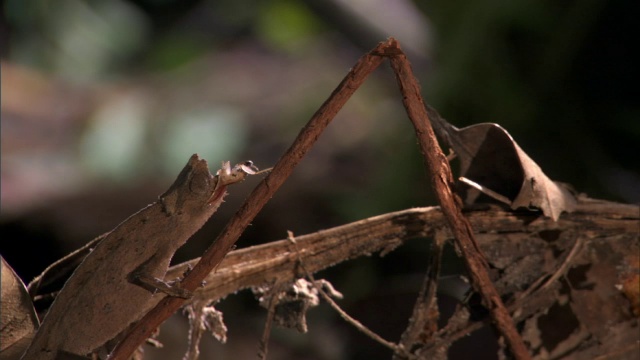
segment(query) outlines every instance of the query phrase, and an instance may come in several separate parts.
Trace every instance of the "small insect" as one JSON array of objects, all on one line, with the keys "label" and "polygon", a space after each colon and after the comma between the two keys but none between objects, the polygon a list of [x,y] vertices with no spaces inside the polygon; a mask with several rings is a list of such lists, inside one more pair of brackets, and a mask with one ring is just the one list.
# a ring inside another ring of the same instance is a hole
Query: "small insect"
[{"label": "small insect", "polygon": [[227,185],[237,183],[243,181],[247,175],[255,175],[270,171],[272,168],[261,170],[258,169],[250,159],[241,163],[236,164],[232,169],[228,161],[222,163],[222,167],[216,172],[217,183],[211,196],[207,203],[210,204],[214,202],[221,197],[224,193]]}]

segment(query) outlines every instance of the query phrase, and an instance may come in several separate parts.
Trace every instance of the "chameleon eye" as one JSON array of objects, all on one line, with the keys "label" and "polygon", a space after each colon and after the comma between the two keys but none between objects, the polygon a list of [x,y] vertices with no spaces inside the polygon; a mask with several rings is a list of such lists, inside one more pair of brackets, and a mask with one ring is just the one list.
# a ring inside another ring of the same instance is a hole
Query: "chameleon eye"
[{"label": "chameleon eye", "polygon": [[209,186],[210,188],[209,181],[210,183],[209,175],[200,174],[196,176],[195,176],[190,180],[189,185],[189,189],[193,192],[197,194],[203,194],[209,191]]}]

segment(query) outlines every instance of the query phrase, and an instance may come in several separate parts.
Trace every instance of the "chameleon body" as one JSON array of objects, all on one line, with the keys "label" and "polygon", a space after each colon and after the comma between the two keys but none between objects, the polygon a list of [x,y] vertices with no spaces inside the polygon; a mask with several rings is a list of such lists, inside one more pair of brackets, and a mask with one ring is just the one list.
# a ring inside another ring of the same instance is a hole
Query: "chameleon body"
[{"label": "chameleon body", "polygon": [[228,185],[243,180],[247,174],[253,174],[257,169],[248,161],[231,169],[227,161],[214,177],[210,173],[205,160],[193,155],[174,183],[158,200],[131,216],[104,237],[86,257],[74,272],[52,304],[30,346],[23,356],[23,360],[45,360],[58,358],[62,354],[87,355],[114,338],[158,303],[167,293],[176,296],[189,297],[188,292],[176,286],[162,281],[175,251],[185,243],[205,223],[221,204]]}]

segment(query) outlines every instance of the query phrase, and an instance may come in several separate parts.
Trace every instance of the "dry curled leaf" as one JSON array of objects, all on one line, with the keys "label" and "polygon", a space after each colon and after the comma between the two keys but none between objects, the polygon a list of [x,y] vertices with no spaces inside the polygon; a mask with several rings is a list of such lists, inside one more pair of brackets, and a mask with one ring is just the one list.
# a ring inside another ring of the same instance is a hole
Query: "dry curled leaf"
[{"label": "dry curled leaf", "polygon": [[199,356],[199,345],[203,333],[208,330],[214,338],[224,344],[227,340],[227,329],[223,319],[223,313],[217,310],[212,306],[202,302],[198,302],[185,307],[185,310],[188,315],[190,327],[189,334],[189,343],[188,350],[183,359],[188,360],[196,360]]},{"label": "dry curled leaf", "polygon": [[429,108],[429,116],[440,139],[455,152],[460,161],[460,175],[470,187],[463,188],[463,198],[467,204],[475,203],[482,193],[509,205],[512,209],[525,208],[536,208],[541,210],[545,215],[557,220],[562,212],[571,212],[575,208],[576,199],[564,184],[555,182],[548,178],[541,169],[519,146],[505,129],[495,123],[482,123],[459,129],[442,119],[434,109]]},{"label": "dry curled leaf", "polygon": [[1,279],[0,324],[0,359],[5,360],[14,359],[18,359],[26,349],[29,344],[39,325],[38,319],[30,297],[23,283],[6,261],[0,255],[1,267]]}]

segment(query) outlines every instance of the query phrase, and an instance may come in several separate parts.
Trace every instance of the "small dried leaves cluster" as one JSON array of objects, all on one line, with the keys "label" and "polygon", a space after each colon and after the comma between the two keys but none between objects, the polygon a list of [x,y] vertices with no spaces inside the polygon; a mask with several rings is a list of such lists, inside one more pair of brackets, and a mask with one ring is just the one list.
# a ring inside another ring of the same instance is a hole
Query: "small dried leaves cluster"
[{"label": "small dried leaves cluster", "polygon": [[320,303],[319,288],[331,296],[338,299],[342,299],[342,294],[334,289],[331,283],[323,279],[317,280],[313,282],[300,278],[291,283],[281,286],[260,286],[252,289],[254,293],[258,298],[259,304],[263,307],[268,309],[274,306],[274,322],[278,325],[287,328],[292,328],[297,330],[302,333],[306,333],[308,329],[306,318],[307,311]]}]

